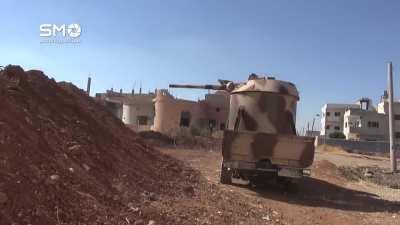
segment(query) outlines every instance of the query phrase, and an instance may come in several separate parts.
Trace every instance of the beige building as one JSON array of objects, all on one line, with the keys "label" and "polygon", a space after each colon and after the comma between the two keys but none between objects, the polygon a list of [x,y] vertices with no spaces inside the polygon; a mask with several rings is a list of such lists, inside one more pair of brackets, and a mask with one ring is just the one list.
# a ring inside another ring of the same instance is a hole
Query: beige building
[{"label": "beige building", "polygon": [[159,132],[171,135],[175,134],[182,128],[197,128],[201,130],[211,130],[215,131],[220,130],[224,130],[226,126],[226,121],[228,116],[229,104],[229,94],[224,91],[218,91],[212,94],[207,94],[204,100],[193,101],[175,98],[166,90],[158,90],[155,99],[154,98],[155,112],[154,125],[152,129]]},{"label": "beige building", "polygon": [[224,91],[219,91],[205,95],[205,99],[197,101],[193,101],[175,98],[166,90],[156,90],[156,94],[152,93],[145,94],[141,93],[129,93],[115,92],[112,90],[107,90],[106,93],[100,93],[96,94],[96,99],[102,103],[117,117],[127,126],[136,131],[153,130],[169,135],[174,135],[183,128],[191,129],[196,128],[200,131],[215,131],[224,130],[226,126],[226,121],[228,116],[229,104],[229,94]]},{"label": "beige building", "polygon": [[[343,133],[347,140],[356,140],[379,141],[387,141],[389,138],[388,127],[389,123],[388,116],[388,101],[386,91],[375,109],[372,104],[371,100],[367,98],[363,98],[358,101],[355,105],[351,105],[345,109],[343,116]],[[400,102],[395,100],[393,110],[394,111],[395,137],[396,139],[400,140]]]},{"label": "beige building", "polygon": [[344,128],[343,132],[347,140],[357,140],[380,141],[384,141],[388,139],[388,116],[384,114],[381,114],[374,110],[372,111],[367,110],[359,108],[360,109],[350,109],[346,110],[344,117]]}]

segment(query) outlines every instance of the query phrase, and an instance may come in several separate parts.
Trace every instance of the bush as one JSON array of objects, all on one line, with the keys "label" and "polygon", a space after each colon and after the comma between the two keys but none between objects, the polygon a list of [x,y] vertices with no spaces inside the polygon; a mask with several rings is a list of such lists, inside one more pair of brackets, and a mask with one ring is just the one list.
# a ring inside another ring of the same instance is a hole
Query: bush
[{"label": "bush", "polygon": [[341,132],[335,132],[328,135],[330,136],[328,137],[332,138],[341,139],[345,139],[346,138],[344,134]]}]

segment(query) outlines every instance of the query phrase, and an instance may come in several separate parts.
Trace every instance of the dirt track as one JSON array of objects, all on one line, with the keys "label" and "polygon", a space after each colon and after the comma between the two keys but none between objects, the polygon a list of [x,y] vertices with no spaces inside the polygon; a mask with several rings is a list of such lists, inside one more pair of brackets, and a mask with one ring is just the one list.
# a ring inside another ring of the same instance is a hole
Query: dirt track
[{"label": "dirt track", "polygon": [[400,224],[400,190],[385,188],[366,182],[351,182],[342,177],[336,166],[349,165],[376,165],[385,166],[387,159],[376,157],[368,157],[337,151],[328,151],[318,150],[312,168],[312,176],[299,183],[297,189],[293,191],[282,190],[280,187],[274,186],[252,189],[246,186],[231,186],[219,184],[219,177],[221,158],[220,152],[200,150],[170,149],[160,149],[165,153],[185,162],[203,174],[209,182],[215,184],[221,188],[244,197],[237,201],[253,201],[255,205],[268,207],[273,209],[273,214],[278,215],[285,224],[396,224]]}]

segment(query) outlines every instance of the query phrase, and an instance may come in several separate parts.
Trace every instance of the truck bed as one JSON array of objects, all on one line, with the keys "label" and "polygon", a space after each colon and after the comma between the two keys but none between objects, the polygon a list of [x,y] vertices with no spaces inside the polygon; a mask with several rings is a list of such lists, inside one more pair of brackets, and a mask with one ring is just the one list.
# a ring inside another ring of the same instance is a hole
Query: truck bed
[{"label": "truck bed", "polygon": [[281,167],[306,168],[310,166],[313,162],[315,149],[314,144],[314,137],[305,137],[293,135],[280,135],[256,132],[224,130],[224,136],[222,148],[222,151],[224,162],[240,162],[248,164],[254,164],[262,160],[269,160],[274,165]]}]

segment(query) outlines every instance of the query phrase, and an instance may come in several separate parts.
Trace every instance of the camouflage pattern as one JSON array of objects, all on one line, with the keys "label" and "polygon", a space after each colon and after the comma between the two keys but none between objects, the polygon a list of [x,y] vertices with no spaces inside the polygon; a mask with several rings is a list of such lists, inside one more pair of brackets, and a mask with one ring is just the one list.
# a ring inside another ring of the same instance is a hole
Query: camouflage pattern
[{"label": "camouflage pattern", "polygon": [[[280,167],[303,168],[309,167],[312,163],[314,158],[314,138],[310,137],[301,137],[293,135],[280,135],[257,132],[257,133],[245,131],[238,132],[230,130],[225,130],[224,135],[222,153],[224,162],[230,165],[228,167],[240,169],[256,169],[256,163],[261,160],[269,160],[272,165],[276,165]],[[231,162],[246,162],[237,164]]]},{"label": "camouflage pattern", "polygon": [[247,91],[241,92],[232,93],[230,99],[230,107],[228,121],[228,130],[262,132],[276,134],[290,134],[295,135],[296,133],[295,127],[296,109],[296,105],[297,99],[293,96],[284,95],[275,93],[256,91]]},{"label": "camouflage pattern", "polygon": [[223,162],[226,167],[240,169],[257,169],[257,163],[261,161],[266,161],[271,164],[273,168],[295,168],[300,169],[308,167],[312,164],[314,157],[314,138],[297,136],[295,127],[297,102],[299,98],[298,92],[295,86],[291,82],[280,81],[270,77],[259,77],[255,74],[251,74],[247,82],[235,84],[228,81],[222,81],[220,86],[207,85],[201,86],[194,86],[176,85],[173,87],[179,87],[202,88],[220,90],[224,89],[230,92],[230,107],[227,128],[224,133],[223,146],[222,152],[223,156]]}]

